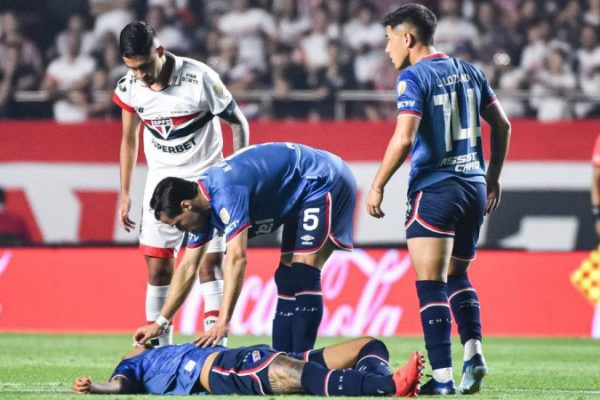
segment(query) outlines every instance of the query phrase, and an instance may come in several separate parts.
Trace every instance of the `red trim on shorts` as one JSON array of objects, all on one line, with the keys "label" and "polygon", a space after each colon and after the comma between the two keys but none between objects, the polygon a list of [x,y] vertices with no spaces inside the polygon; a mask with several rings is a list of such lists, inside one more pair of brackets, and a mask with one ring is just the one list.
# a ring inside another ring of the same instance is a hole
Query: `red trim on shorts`
[{"label": "red trim on shorts", "polygon": [[114,92],[112,96],[112,101],[121,108],[130,113],[135,113],[135,109],[132,107],[123,102]]},{"label": "red trim on shorts", "polygon": [[237,370],[233,368],[228,370],[220,368],[214,365],[211,369],[213,371],[221,374],[228,375],[232,373],[240,376],[251,375],[256,373],[267,367],[274,359],[276,357],[282,354],[287,354],[284,352],[277,352],[273,354],[262,363],[258,366],[254,368],[245,370]]},{"label": "red trim on shorts", "polygon": [[428,223],[418,216],[418,212],[419,206],[423,195],[423,191],[419,191],[415,199],[415,203],[413,212],[409,220],[405,225],[405,228],[408,229],[412,223],[417,222],[422,226],[427,229],[433,232],[443,234],[450,235],[454,235],[456,231],[448,231],[432,225]]},{"label": "red trim on shorts", "polygon": [[162,248],[156,247],[140,244],[139,247],[143,254],[147,256],[158,258],[173,258],[174,254],[174,248]]}]

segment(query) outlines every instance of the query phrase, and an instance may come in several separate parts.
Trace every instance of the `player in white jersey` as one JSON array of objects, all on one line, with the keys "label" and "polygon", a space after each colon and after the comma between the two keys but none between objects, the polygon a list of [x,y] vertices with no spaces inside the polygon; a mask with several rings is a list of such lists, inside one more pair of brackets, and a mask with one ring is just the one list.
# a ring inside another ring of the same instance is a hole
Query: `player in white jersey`
[{"label": "player in white jersey", "polygon": [[[118,83],[112,99],[122,110],[122,138],[120,154],[121,186],[119,213],[121,226],[128,232],[137,225],[129,216],[131,204],[130,188],[138,151],[140,125],[143,126],[143,140],[148,169],[142,209],[142,220],[140,224],[140,248],[144,254],[148,270],[148,283],[146,295],[146,317],[149,322],[158,321],[159,325],[169,327],[159,338],[159,344],[171,344],[172,328],[160,315],[173,273],[176,250],[182,239],[182,233],[175,228],[159,222],[150,213],[149,203],[156,184],[166,176],[175,176],[190,180],[196,179],[203,170],[222,159],[222,136],[219,118],[227,122],[232,129],[234,152],[249,144],[248,122],[215,71],[198,61],[173,55],[161,46],[152,27],[144,22],[136,21],[125,26],[120,35],[120,50],[124,63],[131,69]],[[222,237],[216,237],[209,247],[209,253],[203,260],[198,270],[205,307],[205,331],[217,320],[223,289],[220,271],[225,245]]]}]

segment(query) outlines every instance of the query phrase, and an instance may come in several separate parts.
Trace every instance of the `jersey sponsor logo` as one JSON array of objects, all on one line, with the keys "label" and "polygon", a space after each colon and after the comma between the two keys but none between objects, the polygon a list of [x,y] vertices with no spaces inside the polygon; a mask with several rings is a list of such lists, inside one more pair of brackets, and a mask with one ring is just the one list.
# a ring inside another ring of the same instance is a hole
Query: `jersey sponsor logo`
[{"label": "jersey sponsor logo", "polygon": [[272,232],[274,227],[274,220],[275,219],[272,218],[268,219],[257,221],[254,223],[256,235],[261,235],[268,234]]},{"label": "jersey sponsor logo", "polygon": [[455,156],[444,158],[440,164],[441,167],[446,166],[455,165],[455,172],[461,172],[461,173],[479,169],[481,168],[480,163],[478,159],[478,152],[471,152],[471,153]]},{"label": "jersey sponsor logo", "polygon": [[416,105],[416,101],[412,100],[404,100],[402,101],[398,101],[397,104],[398,109],[405,108],[413,107]]},{"label": "jersey sponsor logo", "polygon": [[230,220],[230,215],[227,209],[225,208],[221,208],[221,209],[219,212],[219,216],[220,218],[224,224],[228,224]]},{"label": "jersey sponsor logo", "polygon": [[215,83],[212,88],[217,97],[222,98],[222,99],[225,98],[225,89],[222,83]]},{"label": "jersey sponsor logo", "polygon": [[191,232],[188,232],[188,242],[198,242],[200,238],[199,237],[198,235]]},{"label": "jersey sponsor logo", "polygon": [[163,145],[159,143],[152,137],[152,144],[156,149],[165,153],[173,154],[177,154],[185,152],[193,148],[196,144],[195,139],[192,137],[187,141],[179,145],[173,146],[169,146]]},{"label": "jersey sponsor logo", "polygon": [[184,370],[188,372],[193,372],[194,369],[197,363],[195,361],[191,360],[189,360],[184,367]]},{"label": "jersey sponsor logo", "polygon": [[397,85],[397,94],[398,96],[402,95],[406,91],[407,83],[406,81],[402,80],[403,81],[399,81]]},{"label": "jersey sponsor logo", "polygon": [[126,92],[127,90],[127,86],[126,88],[125,82],[127,78],[125,77],[124,77],[119,80],[117,85],[118,89],[122,92]]},{"label": "jersey sponsor logo", "polygon": [[196,74],[186,73],[181,77],[182,82],[188,82],[194,84],[199,84],[199,79],[198,81]]},{"label": "jersey sponsor logo", "polygon": [[239,218],[238,220],[234,220],[234,221],[230,223],[226,226],[224,231],[226,235],[230,234],[232,232],[236,230],[240,223]]}]

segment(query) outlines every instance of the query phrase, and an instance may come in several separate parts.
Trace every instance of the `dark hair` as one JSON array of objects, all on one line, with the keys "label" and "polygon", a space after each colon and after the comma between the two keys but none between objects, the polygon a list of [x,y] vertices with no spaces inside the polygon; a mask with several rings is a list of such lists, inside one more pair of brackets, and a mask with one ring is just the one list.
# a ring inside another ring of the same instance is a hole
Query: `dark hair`
[{"label": "dark hair", "polygon": [[142,21],[136,21],[130,23],[123,28],[120,34],[119,45],[121,56],[128,58],[136,56],[143,56],[148,55],[155,44],[156,33],[150,25]]},{"label": "dark hair", "polygon": [[417,28],[418,34],[418,40],[422,43],[428,45],[433,45],[433,38],[437,24],[437,20],[435,14],[428,8],[419,4],[411,3],[402,6],[384,16],[382,23],[383,27],[390,26],[392,29],[405,22],[412,24]]},{"label": "dark hair", "polygon": [[5,201],[6,196],[5,193],[4,189],[0,188],[0,204],[3,204]]},{"label": "dark hair", "polygon": [[184,200],[190,200],[196,198],[198,191],[198,185],[194,182],[187,181],[183,179],[174,177],[167,177],[160,181],[154,190],[150,203],[150,207],[154,210],[154,216],[158,221],[162,212],[172,218],[182,213],[181,202]]}]

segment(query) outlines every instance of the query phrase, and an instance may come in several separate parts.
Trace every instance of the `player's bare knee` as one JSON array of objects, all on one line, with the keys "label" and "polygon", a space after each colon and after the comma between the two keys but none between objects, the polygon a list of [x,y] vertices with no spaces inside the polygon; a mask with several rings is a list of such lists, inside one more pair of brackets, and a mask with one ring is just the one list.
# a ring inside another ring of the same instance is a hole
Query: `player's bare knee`
[{"label": "player's bare knee", "polygon": [[148,283],[155,286],[162,286],[169,285],[173,274],[173,263],[172,259],[150,257],[146,257],[146,259],[148,270]]}]

